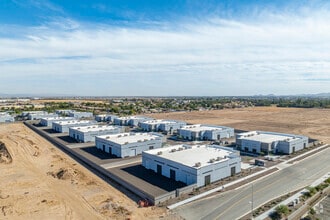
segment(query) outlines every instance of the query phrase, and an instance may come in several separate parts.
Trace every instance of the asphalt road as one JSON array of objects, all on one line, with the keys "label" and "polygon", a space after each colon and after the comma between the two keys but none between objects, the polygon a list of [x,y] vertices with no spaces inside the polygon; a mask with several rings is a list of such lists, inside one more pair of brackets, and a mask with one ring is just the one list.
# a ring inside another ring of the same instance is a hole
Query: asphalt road
[{"label": "asphalt road", "polygon": [[[254,208],[266,202],[290,191],[296,190],[301,188],[307,186],[330,171],[330,149],[328,148],[320,153],[312,156],[300,162],[285,168],[271,175],[253,183],[253,200]],[[190,203],[173,210],[187,220],[202,219],[216,219],[227,220],[237,219],[243,215],[251,211],[252,186],[251,184],[236,190],[231,191]]]}]

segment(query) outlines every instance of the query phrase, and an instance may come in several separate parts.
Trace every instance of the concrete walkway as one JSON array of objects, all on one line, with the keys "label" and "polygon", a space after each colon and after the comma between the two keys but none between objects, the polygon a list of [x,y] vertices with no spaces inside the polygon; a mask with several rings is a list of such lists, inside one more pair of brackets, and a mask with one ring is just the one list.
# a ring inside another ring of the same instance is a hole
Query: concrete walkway
[{"label": "concrete walkway", "polygon": [[[293,165],[294,164],[299,162],[305,159],[305,158],[301,160],[291,164],[288,163],[292,161],[293,161],[305,156],[306,155],[314,152],[324,148],[328,147],[328,144],[327,144],[320,147],[304,153],[281,163],[276,165],[277,166],[270,167],[258,172],[253,174],[234,181],[219,187],[212,189],[208,191],[179,202],[171,205],[167,206],[168,209],[174,209],[185,204],[189,203],[209,195],[216,192],[224,189],[235,184],[245,181],[245,180],[268,171],[269,169],[273,169],[275,167],[279,169],[280,170]],[[268,174],[248,183],[249,184],[250,184],[261,179],[273,174],[275,172],[271,172],[273,173]],[[237,188],[246,186],[246,184],[245,184]],[[316,154],[313,154],[309,156],[312,156]]]},{"label": "concrete walkway", "polygon": [[117,162],[108,163],[100,166],[106,169],[114,168],[116,167],[123,166],[136,163],[142,163],[142,157],[138,157],[130,159],[126,160],[122,160]]}]

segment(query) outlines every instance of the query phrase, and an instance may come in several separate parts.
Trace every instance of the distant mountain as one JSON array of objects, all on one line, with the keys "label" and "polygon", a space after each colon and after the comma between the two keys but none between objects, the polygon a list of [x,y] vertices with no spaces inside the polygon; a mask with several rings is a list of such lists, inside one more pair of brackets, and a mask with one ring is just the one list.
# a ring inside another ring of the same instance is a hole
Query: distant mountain
[{"label": "distant mountain", "polygon": [[308,97],[323,98],[330,98],[330,93],[320,93],[316,94],[302,94],[298,96],[301,96]]}]

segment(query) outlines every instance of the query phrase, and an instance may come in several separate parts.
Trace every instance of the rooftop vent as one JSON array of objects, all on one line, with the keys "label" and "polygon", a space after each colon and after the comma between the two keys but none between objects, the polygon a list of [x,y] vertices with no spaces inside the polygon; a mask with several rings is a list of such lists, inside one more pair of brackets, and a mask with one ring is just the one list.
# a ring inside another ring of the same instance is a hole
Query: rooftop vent
[{"label": "rooftop vent", "polygon": [[223,157],[218,157],[217,156],[216,161],[220,161],[222,158]]},{"label": "rooftop vent", "polygon": [[196,164],[195,162],[195,167],[200,167],[201,166],[201,162],[197,162]]},{"label": "rooftop vent", "polygon": [[176,152],[176,149],[172,149],[171,152]]},{"label": "rooftop vent", "polygon": [[209,163],[214,163],[215,161],[215,159],[213,158],[209,160]]},{"label": "rooftop vent", "polygon": [[162,155],[162,151],[158,151],[160,152],[157,152],[157,155]]},{"label": "rooftop vent", "polygon": [[181,151],[185,149],[183,147],[179,147],[178,150],[179,151]]}]

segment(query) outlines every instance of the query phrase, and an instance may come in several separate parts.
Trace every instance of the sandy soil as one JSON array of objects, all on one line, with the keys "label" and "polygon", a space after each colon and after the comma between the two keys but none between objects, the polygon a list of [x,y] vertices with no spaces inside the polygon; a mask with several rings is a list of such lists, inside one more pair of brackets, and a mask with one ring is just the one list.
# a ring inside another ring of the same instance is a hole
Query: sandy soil
[{"label": "sandy soil", "polygon": [[20,123],[13,124],[0,124],[0,142],[4,142],[12,160],[0,163],[0,219],[147,219],[158,219],[160,215],[165,215],[166,210],[154,207],[144,208],[138,208],[135,202],[99,178],[63,153],[48,142]]},{"label": "sandy soil", "polygon": [[291,108],[263,107],[250,107],[252,108],[232,109],[205,111],[183,112],[152,114],[148,116],[161,119],[172,119],[183,120],[189,123],[200,123],[207,124],[224,125],[234,127],[235,129],[250,130],[259,130],[290,133],[307,135],[312,138],[318,139],[325,142],[330,143],[330,109],[313,109]]}]

